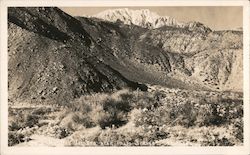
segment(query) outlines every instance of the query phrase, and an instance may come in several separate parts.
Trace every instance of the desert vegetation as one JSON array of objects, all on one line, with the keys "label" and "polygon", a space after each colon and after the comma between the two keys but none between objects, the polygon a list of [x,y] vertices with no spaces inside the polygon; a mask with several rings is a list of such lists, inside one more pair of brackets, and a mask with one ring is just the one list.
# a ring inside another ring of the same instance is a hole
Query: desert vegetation
[{"label": "desert vegetation", "polygon": [[10,146],[27,141],[32,141],[32,135],[42,135],[64,140],[64,146],[168,146],[183,145],[216,146],[230,146],[243,144],[243,108],[242,93],[224,92],[192,91],[177,89],[172,89],[154,86],[148,92],[136,91],[125,89],[111,93],[98,93],[90,95],[81,96],[70,103],[66,106],[57,106],[34,108],[10,108],[9,113],[10,117],[9,122],[9,144]]}]

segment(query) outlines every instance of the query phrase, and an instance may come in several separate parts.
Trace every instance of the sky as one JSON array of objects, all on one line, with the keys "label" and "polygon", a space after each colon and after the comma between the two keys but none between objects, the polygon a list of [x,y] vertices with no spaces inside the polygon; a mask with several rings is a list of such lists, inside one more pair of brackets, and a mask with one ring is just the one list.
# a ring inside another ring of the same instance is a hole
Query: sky
[{"label": "sky", "polygon": [[[242,27],[243,23],[243,8],[239,6],[182,6],[176,7],[167,6],[163,7],[125,7],[126,8],[137,10],[138,9],[149,9],[149,10],[158,14],[161,16],[168,16],[172,17],[181,22],[198,21],[210,27],[211,29],[216,30],[223,30],[234,29]],[[62,10],[69,14],[73,16],[93,15],[108,9],[110,9],[125,8],[123,7],[63,7]]]}]

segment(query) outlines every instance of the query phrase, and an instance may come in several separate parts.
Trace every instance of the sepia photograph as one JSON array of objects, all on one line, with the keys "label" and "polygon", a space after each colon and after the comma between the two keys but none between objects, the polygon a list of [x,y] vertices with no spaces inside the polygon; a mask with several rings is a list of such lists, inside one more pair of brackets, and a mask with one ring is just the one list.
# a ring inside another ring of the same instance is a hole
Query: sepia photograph
[{"label": "sepia photograph", "polygon": [[250,70],[245,65],[245,57],[249,43],[245,44],[244,39],[249,39],[244,30],[249,28],[244,25],[244,5],[224,5],[193,6],[187,5],[142,5],[127,5],[67,6],[55,5],[17,6],[11,5],[6,7],[6,41],[7,91],[6,102],[1,102],[7,106],[7,133],[1,132],[1,136],[6,135],[8,148],[63,147],[71,148],[126,147],[138,148],[143,147],[151,148],[206,147],[242,147],[248,145],[244,136],[246,127],[245,117],[249,115],[249,109],[244,108],[249,102],[249,74],[244,74]]}]

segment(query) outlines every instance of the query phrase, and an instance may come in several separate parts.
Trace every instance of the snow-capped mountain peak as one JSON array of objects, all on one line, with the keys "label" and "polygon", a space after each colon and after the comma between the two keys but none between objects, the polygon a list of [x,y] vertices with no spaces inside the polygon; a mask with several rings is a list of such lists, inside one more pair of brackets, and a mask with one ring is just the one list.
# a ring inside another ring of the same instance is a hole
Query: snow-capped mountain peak
[{"label": "snow-capped mountain peak", "polygon": [[95,15],[92,17],[100,18],[104,20],[115,22],[118,20],[119,20],[125,23],[123,24],[128,24],[128,25],[132,24],[137,25],[142,27],[151,29],[154,28],[158,28],[164,26],[172,26],[183,27],[183,23],[179,22],[173,18],[167,16],[163,17],[154,12],[152,12],[148,9],[134,10],[126,8],[120,8],[122,9],[118,9],[106,10]]}]

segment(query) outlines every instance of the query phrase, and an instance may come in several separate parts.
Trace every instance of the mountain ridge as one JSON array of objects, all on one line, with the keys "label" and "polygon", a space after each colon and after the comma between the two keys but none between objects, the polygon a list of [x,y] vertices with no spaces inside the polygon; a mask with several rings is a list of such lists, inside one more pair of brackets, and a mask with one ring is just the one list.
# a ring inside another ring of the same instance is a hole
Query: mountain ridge
[{"label": "mountain ridge", "polygon": [[134,89],[138,88],[143,90],[147,89],[146,85],[160,85],[172,88],[221,91],[242,91],[243,52],[242,31],[203,31],[195,28],[199,27],[199,23],[191,30],[185,27],[165,26],[153,29],[145,28],[134,24],[128,25],[122,22],[111,22],[95,18],[77,17],[73,17],[56,8],[21,8],[8,8],[8,27],[9,35],[8,39],[9,69],[9,99],[13,101],[18,99],[23,100],[28,100],[34,102],[56,102],[66,104],[75,98],[87,93],[100,92],[108,92],[126,87]]},{"label": "mountain ridge", "polygon": [[[8,11],[8,47],[9,61],[8,65],[9,87],[9,100],[13,102],[49,102],[61,104],[67,104],[75,98],[87,93],[100,92],[109,92],[117,89],[121,89],[125,87],[133,89],[141,88],[148,89],[141,84],[129,80],[124,77],[117,71],[98,59],[95,55],[95,51],[91,49],[94,44],[87,32],[83,28],[78,20],[64,13],[57,8],[9,8]],[[68,37],[64,35],[56,35],[59,34],[66,34]],[[50,22],[52,18],[55,22]]]},{"label": "mountain ridge", "polygon": [[151,11],[148,9],[146,9],[134,10],[126,8],[122,8],[120,9],[112,9],[106,10],[95,15],[90,16],[90,17],[94,17],[102,19],[108,21],[116,22],[119,21],[124,23],[125,24],[130,25],[132,24],[140,26],[144,28],[152,29],[159,28],[165,26],[171,26],[175,27],[186,28],[190,30],[195,30],[193,29],[199,30],[204,32],[208,32],[212,31],[209,27],[199,22],[195,21],[191,21],[186,23],[177,21],[176,19],[168,16],[161,16],[156,13]]}]

